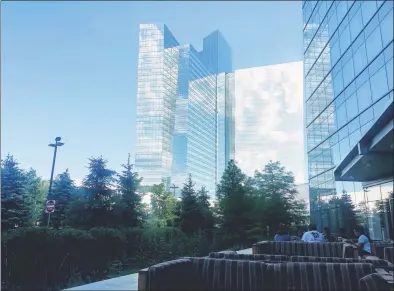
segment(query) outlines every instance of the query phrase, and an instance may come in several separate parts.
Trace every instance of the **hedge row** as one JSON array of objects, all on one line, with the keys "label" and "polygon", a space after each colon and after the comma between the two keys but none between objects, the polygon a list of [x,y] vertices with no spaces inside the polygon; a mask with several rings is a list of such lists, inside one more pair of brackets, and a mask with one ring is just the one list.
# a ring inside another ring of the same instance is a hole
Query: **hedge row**
[{"label": "hedge row", "polygon": [[212,250],[205,235],[199,234],[189,237],[176,228],[114,229],[106,228],[98,228],[87,231],[67,228],[62,230],[56,230],[45,228],[21,228],[2,233],[2,289],[13,290],[60,290],[66,287],[85,284],[96,281],[107,279],[111,269],[120,270],[127,267],[143,268],[156,263],[183,256],[196,256],[205,255]]}]

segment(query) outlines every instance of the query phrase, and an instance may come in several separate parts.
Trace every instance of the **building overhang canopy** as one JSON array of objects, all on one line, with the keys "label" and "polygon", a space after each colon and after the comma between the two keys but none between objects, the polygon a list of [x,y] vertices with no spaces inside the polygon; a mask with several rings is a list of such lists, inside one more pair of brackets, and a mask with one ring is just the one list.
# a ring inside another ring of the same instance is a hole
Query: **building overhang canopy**
[{"label": "building overhang canopy", "polygon": [[392,178],[394,174],[393,144],[394,140],[393,130],[394,122],[393,101],[379,118],[341,162],[334,171],[335,181],[370,182]]}]

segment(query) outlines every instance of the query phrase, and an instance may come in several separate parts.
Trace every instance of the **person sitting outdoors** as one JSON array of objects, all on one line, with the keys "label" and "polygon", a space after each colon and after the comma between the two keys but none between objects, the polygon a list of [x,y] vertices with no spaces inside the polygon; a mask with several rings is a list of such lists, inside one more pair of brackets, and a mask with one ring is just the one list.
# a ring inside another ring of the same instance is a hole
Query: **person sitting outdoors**
[{"label": "person sitting outdoors", "polygon": [[291,236],[289,235],[285,225],[284,224],[280,224],[278,229],[277,233],[274,238],[274,241],[291,241]]},{"label": "person sitting outdoors", "polygon": [[354,233],[357,238],[358,236],[358,241],[357,245],[360,258],[361,257],[371,255],[371,249],[370,240],[367,236],[364,231],[364,227],[362,226],[356,226],[355,230],[354,228]]},{"label": "person sitting outdoors", "polygon": [[308,231],[304,233],[301,240],[305,242],[326,242],[324,235],[317,231],[317,226],[314,224],[310,224],[308,227]]},{"label": "person sitting outdoors", "polygon": [[347,239],[346,231],[345,229],[341,227],[340,229],[339,227],[339,231],[337,239],[338,241],[342,241]]},{"label": "person sitting outdoors", "polygon": [[332,233],[330,231],[329,227],[324,227],[323,233],[325,237],[328,242],[335,242],[336,240],[336,239]]},{"label": "person sitting outdoors", "polygon": [[300,230],[299,230],[297,234],[297,235],[300,239],[300,241],[302,237],[305,232],[306,231]]},{"label": "person sitting outdoors", "polygon": [[296,235],[292,235],[290,236],[292,241],[300,241],[301,239],[301,237]]}]

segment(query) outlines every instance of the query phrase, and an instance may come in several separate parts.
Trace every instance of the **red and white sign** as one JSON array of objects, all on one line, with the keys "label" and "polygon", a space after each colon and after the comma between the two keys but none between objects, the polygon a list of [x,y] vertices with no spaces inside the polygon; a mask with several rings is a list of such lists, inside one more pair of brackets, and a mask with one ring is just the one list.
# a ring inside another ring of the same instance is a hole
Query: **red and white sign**
[{"label": "red and white sign", "polygon": [[47,200],[46,205],[46,210],[45,208],[46,213],[53,213],[55,210],[55,200]]}]

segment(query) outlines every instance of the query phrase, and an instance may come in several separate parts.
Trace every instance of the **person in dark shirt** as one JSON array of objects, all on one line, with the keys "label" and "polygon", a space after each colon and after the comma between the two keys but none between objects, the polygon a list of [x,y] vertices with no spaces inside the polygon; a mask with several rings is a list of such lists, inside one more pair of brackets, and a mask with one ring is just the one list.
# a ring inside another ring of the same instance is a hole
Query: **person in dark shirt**
[{"label": "person in dark shirt", "polygon": [[339,231],[339,236],[343,238],[343,239],[347,239],[346,230],[344,228],[340,228]]},{"label": "person in dark shirt", "polygon": [[348,238],[346,232],[346,230],[345,229],[341,227],[341,229],[340,227],[338,233],[337,237],[337,241],[340,242],[346,241]]},{"label": "person in dark shirt", "polygon": [[291,241],[291,236],[289,235],[287,230],[284,224],[280,224],[278,230],[278,231],[274,238],[275,241]]},{"label": "person in dark shirt", "polygon": [[324,235],[328,243],[329,242],[335,242],[336,238],[331,234],[329,227],[324,227],[323,232]]},{"label": "person in dark shirt", "polygon": [[297,234],[297,236],[301,239],[303,235],[305,232],[306,231],[300,230],[299,230]]}]

